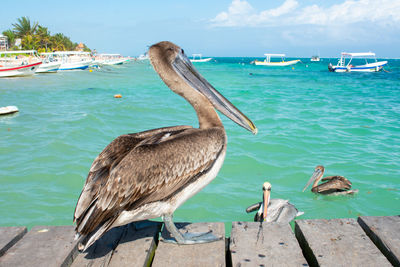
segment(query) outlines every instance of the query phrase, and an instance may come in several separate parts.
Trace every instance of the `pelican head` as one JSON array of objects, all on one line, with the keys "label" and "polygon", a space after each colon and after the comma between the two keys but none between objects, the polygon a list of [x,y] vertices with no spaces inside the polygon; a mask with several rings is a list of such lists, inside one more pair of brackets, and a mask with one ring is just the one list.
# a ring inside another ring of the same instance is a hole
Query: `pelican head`
[{"label": "pelican head", "polygon": [[322,165],[318,165],[315,169],[311,177],[304,188],[303,189],[303,193],[311,183],[314,182],[314,184],[317,184],[321,179],[323,175],[324,171],[324,167]]},{"label": "pelican head", "polygon": [[257,129],[253,122],[249,119],[222,95],[205,79],[199,74],[193,65],[180,47],[168,41],[164,41],[156,44],[150,47],[149,52],[150,60],[154,68],[161,78],[171,90],[185,98],[194,108],[198,114],[200,126],[214,122],[202,120],[203,115],[198,113],[203,111],[198,106],[211,105],[233,121],[239,125],[255,134],[257,133]]},{"label": "pelican head", "polygon": [[263,221],[266,221],[267,215],[267,209],[269,204],[270,198],[271,184],[268,182],[264,182],[263,187]]}]

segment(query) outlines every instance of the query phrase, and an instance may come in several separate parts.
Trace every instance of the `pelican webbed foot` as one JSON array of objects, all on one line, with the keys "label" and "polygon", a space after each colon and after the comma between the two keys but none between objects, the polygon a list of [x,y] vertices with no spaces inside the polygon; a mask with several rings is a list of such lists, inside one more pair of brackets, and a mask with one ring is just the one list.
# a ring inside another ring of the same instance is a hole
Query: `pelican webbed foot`
[{"label": "pelican webbed foot", "polygon": [[172,217],[172,215],[164,215],[163,218],[164,224],[166,228],[172,236],[171,238],[163,238],[162,241],[168,243],[172,243],[182,245],[186,245],[204,243],[214,242],[222,239],[220,238],[222,237],[218,237],[213,234],[212,231],[205,232],[201,233],[181,233],[177,228],[173,222]]}]

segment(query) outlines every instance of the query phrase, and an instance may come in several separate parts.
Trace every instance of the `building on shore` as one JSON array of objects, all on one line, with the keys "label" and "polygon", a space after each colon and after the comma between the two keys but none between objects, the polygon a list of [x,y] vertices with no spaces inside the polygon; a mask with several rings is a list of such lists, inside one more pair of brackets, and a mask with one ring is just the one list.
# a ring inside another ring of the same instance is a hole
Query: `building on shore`
[{"label": "building on shore", "polygon": [[8,48],[8,38],[5,36],[1,34],[0,35],[0,50],[7,50]]}]

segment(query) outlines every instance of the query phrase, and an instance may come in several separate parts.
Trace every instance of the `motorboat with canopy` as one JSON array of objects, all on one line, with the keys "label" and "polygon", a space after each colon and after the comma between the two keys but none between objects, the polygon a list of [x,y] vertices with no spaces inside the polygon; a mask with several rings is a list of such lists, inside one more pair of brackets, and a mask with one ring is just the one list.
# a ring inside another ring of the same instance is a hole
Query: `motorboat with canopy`
[{"label": "motorboat with canopy", "polygon": [[361,53],[356,53],[342,52],[340,58],[335,66],[330,63],[328,66],[329,71],[334,72],[377,72],[382,70],[383,66],[387,64],[387,61],[377,61],[375,53],[371,52]]},{"label": "motorboat with canopy", "polygon": [[[285,61],[285,54],[264,54],[266,57],[264,61],[260,61],[256,60],[254,62],[255,65],[274,66],[286,66],[293,65],[301,61],[299,59],[293,60]],[[271,61],[271,58],[273,58],[276,57],[281,58],[281,61]]]}]

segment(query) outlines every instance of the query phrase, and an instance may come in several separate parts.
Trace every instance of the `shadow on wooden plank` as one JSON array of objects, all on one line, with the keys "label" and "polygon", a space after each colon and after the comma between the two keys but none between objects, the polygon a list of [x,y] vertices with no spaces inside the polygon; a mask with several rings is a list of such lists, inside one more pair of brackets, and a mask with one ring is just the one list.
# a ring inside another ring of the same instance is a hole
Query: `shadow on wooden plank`
[{"label": "shadow on wooden plank", "polygon": [[221,237],[221,240],[209,243],[186,245],[181,245],[163,242],[162,239],[171,237],[170,233],[164,228],[161,235],[161,239],[158,245],[152,266],[154,267],[175,266],[225,266],[225,228],[224,223],[218,222],[220,223],[176,223],[177,228],[182,232],[187,232],[196,233],[212,231],[217,236]]},{"label": "shadow on wooden plank", "polygon": [[125,243],[134,242],[148,236],[148,231],[145,230],[148,228],[152,228],[154,233],[155,229],[154,231],[154,227],[158,227],[159,232],[160,227],[160,223],[156,222],[148,221],[143,221],[141,222],[136,222],[126,225],[114,228],[105,233],[103,237],[96,241],[93,245],[88,248],[86,252],[80,253],[72,264],[72,266],[107,266],[112,259],[114,252],[119,245]]},{"label": "shadow on wooden plank", "polygon": [[318,220],[295,220],[296,228],[295,226],[296,235],[303,250],[304,255],[311,266],[318,266],[322,265],[329,266],[333,263],[337,266],[391,266],[389,262],[366,235],[358,224],[355,219],[342,219]]},{"label": "shadow on wooden plank", "polygon": [[25,227],[1,227],[0,230],[0,257],[5,254],[5,252],[9,249],[21,239],[27,232],[27,228]]},{"label": "shadow on wooden plank", "polygon": [[400,266],[400,216],[399,215],[395,216],[363,216],[358,218],[358,222],[365,232],[374,243],[379,249],[394,266]]}]

